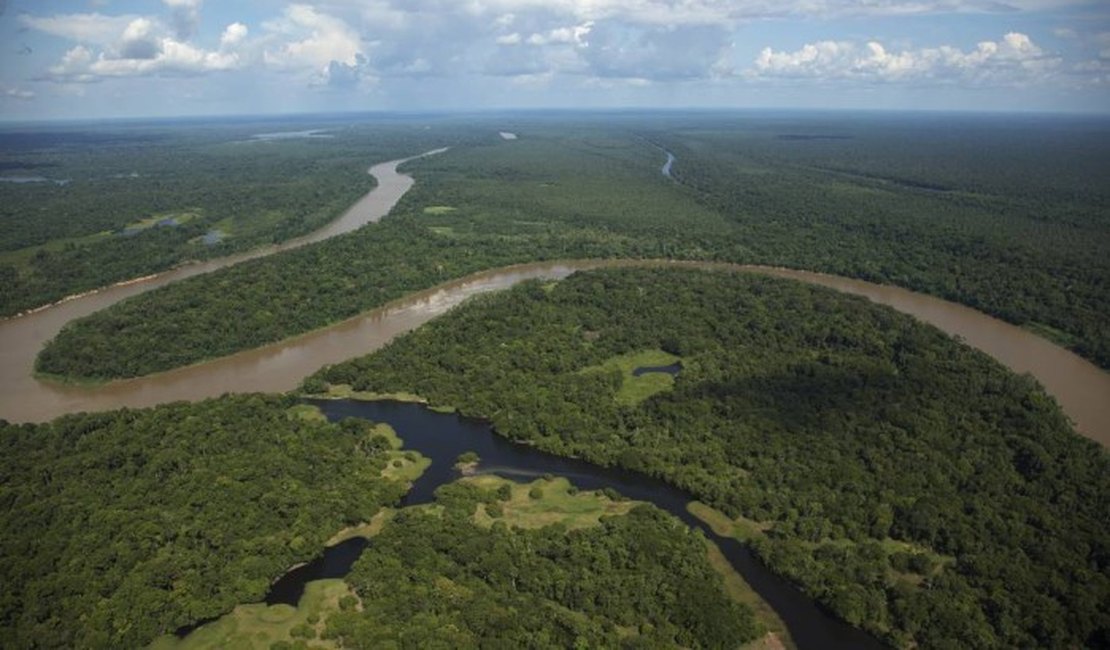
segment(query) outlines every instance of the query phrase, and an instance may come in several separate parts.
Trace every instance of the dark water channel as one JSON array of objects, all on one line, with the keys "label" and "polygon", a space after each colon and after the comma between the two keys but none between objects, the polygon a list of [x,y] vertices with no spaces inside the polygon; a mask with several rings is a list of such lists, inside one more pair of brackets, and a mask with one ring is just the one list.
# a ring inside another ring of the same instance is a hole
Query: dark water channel
[{"label": "dark water channel", "polygon": [[[496,435],[488,423],[451,414],[436,413],[419,404],[386,401],[364,402],[348,400],[312,400],[332,422],[352,416],[390,424],[404,441],[405,449],[417,451],[433,460],[431,466],[413,485],[401,506],[431,503],[435,489],[460,477],[453,464],[464,451],[474,451],[481,457],[479,471],[525,482],[546,474],[568,477],[580,489],[591,490],[612,487],[628,498],[649,502],[681,519],[685,524],[701,530],[716,543],[735,568],[783,619],[799,649],[864,649],[885,647],[872,637],[830,616],[794,587],[771,573],[741,543],[715,535],[710,528],[685,511],[691,496],[660,481],[628,471],[600,467],[583,461],[556,456]],[[269,604],[286,603],[296,606],[308,581],[344,576],[368,542],[359,538],[328,548],[321,557],[292,570],[275,582],[265,600]]]},{"label": "dark water channel", "polygon": [[675,362],[677,363],[663,366],[647,366],[635,368],[631,374],[635,377],[639,377],[646,374],[655,373],[664,373],[673,376],[677,376],[682,368],[681,363]]}]

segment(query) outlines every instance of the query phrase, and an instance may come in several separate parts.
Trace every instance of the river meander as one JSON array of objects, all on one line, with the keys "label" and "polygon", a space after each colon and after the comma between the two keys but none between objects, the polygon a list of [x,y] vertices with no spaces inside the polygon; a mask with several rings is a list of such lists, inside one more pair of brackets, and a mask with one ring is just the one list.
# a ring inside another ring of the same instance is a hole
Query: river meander
[{"label": "river meander", "polygon": [[[864,296],[933,325],[983,351],[1017,372],[1030,373],[1056,398],[1081,434],[1110,446],[1110,375],[1078,356],[1027,331],[961,305],[895,287],[798,270],[717,263],[621,260],[573,260],[527,264],[480,272],[410,296],[342,323],[268,346],[165,373],[95,386],[73,386],[37,381],[32,375],[34,358],[43,345],[68,322],[107,307],[123,299],[175,281],[348,232],[387,214],[414,182],[396,170],[401,160],[379,164],[371,169],[379,184],[341,217],[315,233],[275,246],[180,268],[137,281],[117,285],[0,322],[0,417],[12,421],[44,421],[66,413],[146,406],[180,400],[195,400],[231,392],[280,392],[295,388],[303,378],[325,365],[377,350],[399,335],[427,322],[474,295],[506,288],[528,279],[561,279],[576,271],[603,267],[648,265],[768,274]],[[323,405],[329,416],[355,415],[393,424],[409,446],[437,460],[408,496],[408,503],[426,502],[434,488],[448,479],[451,462],[462,450],[478,450],[486,469],[511,477],[523,473],[549,473],[567,476],[584,489],[611,486],[630,497],[653,502],[693,526],[706,529],[684,510],[689,496],[654,480],[545,454],[496,437],[484,423],[436,414],[415,405],[334,402]],[[800,647],[870,647],[875,641],[824,614],[791,586],[769,574],[741,545],[708,532],[738,569],[783,617]],[[274,602],[286,599],[281,580],[275,587]],[[669,156],[664,172],[669,171],[674,156]]]}]

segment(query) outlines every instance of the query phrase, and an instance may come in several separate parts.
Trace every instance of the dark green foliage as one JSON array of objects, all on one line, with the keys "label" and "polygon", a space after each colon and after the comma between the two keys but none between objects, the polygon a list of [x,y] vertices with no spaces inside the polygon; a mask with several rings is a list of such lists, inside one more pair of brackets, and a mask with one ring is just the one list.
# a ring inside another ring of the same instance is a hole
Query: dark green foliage
[{"label": "dark green foliage", "polygon": [[[331,324],[399,297],[476,271],[526,261],[591,257],[713,260],[801,267],[901,285],[956,300],[1034,329],[1110,368],[1110,303],[1103,298],[1110,271],[1108,197],[1097,182],[1110,152],[1105,133],[1079,123],[1065,128],[1040,125],[1036,148],[1013,145],[1026,134],[982,122],[953,132],[951,124],[900,122],[876,130],[860,121],[803,120],[806,128],[850,130],[860,140],[778,140],[776,122],[706,116],[663,121],[636,119],[595,124],[518,124],[521,141],[460,145],[445,154],[410,164],[419,181],[384,223],[335,240],[158,289],[71,324],[41,353],[38,370],[71,377],[102,379],[139,376],[254,347]],[[644,135],[677,152],[676,183],[660,176],[662,154]],[[1019,177],[1008,178],[978,152],[1002,148]],[[447,213],[425,213],[427,206],[450,206]],[[914,155],[932,141],[926,160]],[[922,186],[953,186],[951,191],[926,190]],[[966,146],[968,128],[976,134],[973,147]],[[661,340],[657,347],[674,352],[671,341]]]},{"label": "dark green foliage", "polygon": [[[1110,628],[1110,542],[1104,524],[1110,520],[1110,460],[1103,449],[1075,434],[1050,398],[1029,378],[1014,375],[976,351],[889,309],[831,291],[759,276],[668,270],[609,270],[577,274],[546,292],[533,282],[499,295],[479,298],[372,355],[333,366],[318,377],[370,391],[403,390],[422,395],[434,403],[455,405],[466,415],[490,417],[498,432],[548,450],[660,476],[718,508],[771,526],[752,543],[762,559],[845,619],[899,645],[930,647],[1069,647]],[[630,409],[614,399],[620,384],[603,373],[579,373],[614,356],[658,347],[664,339],[679,344],[684,364],[673,389]]]},{"label": "dark green foliage", "polygon": [[[1038,118],[867,116],[793,118],[782,123],[731,120],[701,131],[691,128],[654,131],[652,136],[676,153],[675,178],[693,190],[701,204],[731,218],[755,262],[816,270],[908,287],[968,305],[1011,322],[1025,325],[1110,369],[1110,301],[1106,300],[1110,265],[1110,186],[1104,180],[1110,164],[1110,133],[1104,120]],[[785,139],[779,136],[789,129],[838,134],[840,139]]]},{"label": "dark green foliage", "polygon": [[559,525],[536,530],[513,529],[497,523],[489,530],[472,523],[473,504],[463,501],[442,502],[448,510],[441,516],[417,510],[402,511],[384,528],[347,578],[363,601],[362,612],[349,611],[329,616],[327,636],[340,638],[344,647],[374,649],[390,643],[402,648],[448,647],[549,648],[590,647],[653,647],[733,648],[759,635],[752,612],[727,598],[721,580],[708,564],[702,537],[653,506],[640,506],[625,516],[605,518],[599,527],[568,531]]},{"label": "dark green foliage", "polygon": [[230,611],[236,604],[261,600],[272,580],[293,564],[316,555],[336,529],[370,519],[382,506],[398,500],[405,489],[378,477],[384,458],[368,450],[369,426],[337,426],[290,416],[286,410],[293,402],[280,397],[242,396],[148,409],[68,416],[45,425],[3,426],[0,433],[0,646],[7,648],[138,647],[178,627]]}]

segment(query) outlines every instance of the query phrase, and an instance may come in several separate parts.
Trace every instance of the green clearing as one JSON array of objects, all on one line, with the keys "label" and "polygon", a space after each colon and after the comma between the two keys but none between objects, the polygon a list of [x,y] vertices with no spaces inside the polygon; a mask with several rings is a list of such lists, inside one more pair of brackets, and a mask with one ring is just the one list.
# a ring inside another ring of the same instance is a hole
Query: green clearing
[{"label": "green clearing", "polygon": [[758,522],[742,517],[733,518],[718,510],[698,501],[692,501],[687,506],[687,511],[709,526],[717,535],[733,538],[743,542],[748,542],[754,539],[765,536],[767,530],[771,529],[774,524]]},{"label": "green clearing", "polygon": [[458,208],[451,206],[438,205],[434,206],[428,206],[423,209],[424,214],[435,215],[442,215],[451,213],[456,211]]},{"label": "green clearing", "polygon": [[[354,597],[348,585],[341,579],[328,579],[306,583],[304,595],[296,607],[282,604],[270,606],[263,604],[238,605],[233,612],[199,628],[182,639],[167,635],[156,640],[149,646],[150,650],[270,650],[271,644],[282,642],[291,644],[306,637],[305,632],[311,630],[311,643],[313,648],[339,648],[336,642],[319,638],[330,615],[340,610],[339,600],[346,596]],[[292,636],[295,630],[300,636]]]},{"label": "green clearing", "polygon": [[354,526],[347,527],[339,531],[326,542],[325,546],[333,546],[356,537],[362,537],[368,539],[372,538],[380,533],[385,524],[393,517],[396,511],[391,508],[383,508],[368,521]]},{"label": "green clearing", "polygon": [[[461,482],[476,486],[485,491],[495,491],[505,484],[511,488],[511,497],[500,502],[503,513],[494,519],[484,507],[477,508],[474,515],[474,522],[487,527],[498,521],[521,528],[534,529],[555,524],[561,524],[570,530],[598,525],[602,517],[627,514],[631,509],[643,502],[631,501],[616,501],[597,491],[579,491],[565,477],[541,478],[527,484],[518,483],[492,475],[464,477]],[[542,493],[541,498],[533,498],[530,494],[537,487]]]},{"label": "green clearing", "polygon": [[622,383],[614,398],[620,405],[632,407],[655,395],[671,390],[675,382],[675,378],[669,374],[660,372],[646,373],[638,377],[632,374],[639,367],[651,367],[672,365],[682,358],[655,348],[626,354],[611,358],[599,365],[584,368],[581,372],[586,373],[606,372],[615,370],[621,373]]},{"label": "green clearing", "polygon": [[312,421],[326,422],[326,418],[319,408],[313,405],[307,404],[298,404],[289,408],[287,412],[291,418]]},{"label": "green clearing", "polygon": [[403,391],[389,392],[363,391],[353,389],[349,384],[327,384],[325,393],[321,395],[312,395],[315,397],[329,399],[348,399],[366,401],[394,401],[425,404],[429,410],[439,413],[455,413],[457,408],[447,405],[432,405],[424,398],[419,395]]},{"label": "green clearing", "polygon": [[126,231],[139,231],[146,230],[159,225],[163,220],[172,219],[176,222],[168,227],[174,227],[183,225],[201,217],[202,215],[201,210],[185,210],[181,211],[164,212],[126,224],[121,230]]}]

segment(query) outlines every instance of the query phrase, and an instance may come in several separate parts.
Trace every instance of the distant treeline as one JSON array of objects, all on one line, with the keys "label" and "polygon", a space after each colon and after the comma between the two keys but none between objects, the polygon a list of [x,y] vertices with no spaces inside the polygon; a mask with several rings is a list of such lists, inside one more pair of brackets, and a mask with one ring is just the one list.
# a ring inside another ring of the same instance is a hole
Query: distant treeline
[{"label": "distant treeline", "polygon": [[[885,307],[820,288],[755,275],[643,269],[582,272],[550,288],[534,281],[500,294],[480,297],[367,357],[336,365],[305,382],[306,390],[324,390],[329,382],[368,391],[407,391],[492,421],[497,433],[550,451],[659,476],[742,522],[750,543],[771,569],[788,577],[837,615],[900,647],[1096,647],[1110,640],[1110,544],[1110,458],[1097,444],[1075,435],[1054,402],[1030,379],[1014,375],[980,353]],[[616,397],[623,380],[620,372],[581,372],[622,354],[656,348],[681,356],[683,369],[670,392],[659,393],[636,407],[622,406]]]},{"label": "distant treeline", "polygon": [[[973,128],[975,148],[945,132],[945,124],[907,130],[852,123],[808,124],[805,131],[851,130],[857,137],[835,140],[782,140],[776,134],[800,132],[801,127],[709,117],[659,124],[646,120],[562,126],[537,123],[513,124],[521,140],[460,146],[443,155],[411,164],[419,181],[386,222],[344,238],[159,289],[72,324],[39,357],[40,371],[73,377],[104,379],[141,375],[253,347],[332,323],[394,298],[484,268],[525,261],[579,257],[669,258],[771,264],[811,269],[901,285],[955,300],[1029,327],[1110,368],[1110,302],[1103,297],[1110,272],[1109,196],[1099,188],[1094,169],[1110,150],[1080,129],[1043,137],[1024,147],[1013,144],[1014,132],[987,124]],[[664,157],[651,142],[661,142],[678,155],[675,184],[658,173]],[[1014,165],[1001,172],[978,152],[996,147]]]},{"label": "distant treeline", "polygon": [[[366,171],[372,164],[459,142],[478,135],[442,125],[425,131],[410,124],[331,125],[330,138],[297,138],[274,141],[251,140],[251,132],[283,129],[279,124],[231,127],[165,127],[137,133],[101,131],[48,134],[0,134],[0,143],[19,135],[14,150],[0,149],[1,176],[44,177],[44,182],[0,182],[0,317],[47,304],[65,296],[164,270],[186,261],[216,257],[309,233],[335,218],[375,185]],[[145,219],[183,217],[179,225],[147,228],[125,234],[123,229]],[[305,126],[292,123],[285,128],[300,129]],[[206,242],[204,236],[219,231]]]}]

